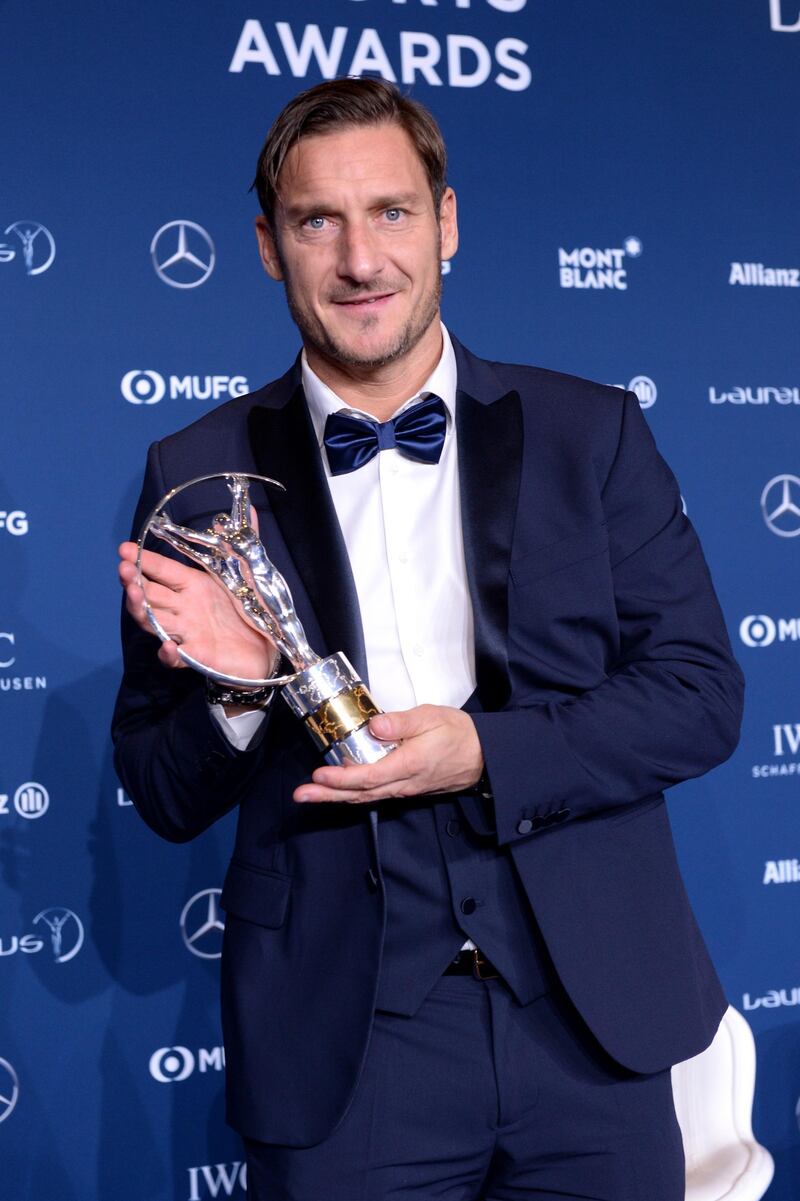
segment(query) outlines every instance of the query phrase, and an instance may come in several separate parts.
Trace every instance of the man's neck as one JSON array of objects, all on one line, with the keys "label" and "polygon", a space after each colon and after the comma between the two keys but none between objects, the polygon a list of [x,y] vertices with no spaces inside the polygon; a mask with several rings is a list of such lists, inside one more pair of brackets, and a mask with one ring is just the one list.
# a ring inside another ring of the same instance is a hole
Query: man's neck
[{"label": "man's neck", "polygon": [[314,347],[306,346],[305,351],[308,363],[314,373],[348,406],[368,413],[379,421],[388,420],[398,408],[418,392],[437,366],[442,354],[443,342],[438,318],[417,344],[403,357],[380,368],[357,368],[337,363],[321,355]]}]

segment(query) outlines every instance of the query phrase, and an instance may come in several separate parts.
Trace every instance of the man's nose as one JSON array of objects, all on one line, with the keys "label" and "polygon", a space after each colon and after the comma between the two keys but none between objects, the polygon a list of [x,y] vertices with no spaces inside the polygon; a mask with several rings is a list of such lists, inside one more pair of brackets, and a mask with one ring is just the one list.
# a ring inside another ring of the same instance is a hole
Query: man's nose
[{"label": "man's nose", "polygon": [[361,283],[367,283],[382,271],[385,259],[379,236],[375,230],[371,229],[368,222],[349,225],[344,229],[340,242],[339,274]]}]

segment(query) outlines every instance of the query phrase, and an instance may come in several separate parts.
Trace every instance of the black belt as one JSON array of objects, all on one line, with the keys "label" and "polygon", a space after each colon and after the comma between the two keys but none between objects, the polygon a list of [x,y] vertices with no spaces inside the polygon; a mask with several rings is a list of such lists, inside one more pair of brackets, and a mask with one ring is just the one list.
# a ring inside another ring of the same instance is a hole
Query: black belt
[{"label": "black belt", "polygon": [[500,974],[494,966],[485,958],[480,950],[476,949],[462,949],[445,969],[443,975],[451,975],[472,976],[479,980],[499,979]]}]

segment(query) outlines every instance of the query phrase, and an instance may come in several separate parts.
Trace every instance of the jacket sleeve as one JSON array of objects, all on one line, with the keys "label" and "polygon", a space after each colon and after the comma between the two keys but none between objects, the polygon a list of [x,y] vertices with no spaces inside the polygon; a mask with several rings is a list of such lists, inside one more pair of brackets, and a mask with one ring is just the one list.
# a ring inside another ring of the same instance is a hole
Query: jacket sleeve
[{"label": "jacket sleeve", "polygon": [[[158,638],[141,630],[122,607],[122,641],[124,672],[112,720],[115,768],[124,787],[143,819],[156,833],[171,841],[184,842],[198,835],[237,804],[263,761],[263,739],[252,750],[236,751],[211,715],[205,696],[204,679],[192,669],[167,669],[157,660]],[[160,464],[158,443],[150,448],[143,487],[134,519],[133,538],[137,538],[144,521],[167,490]],[[264,722],[270,722],[269,709]]]},{"label": "jacket sleeve", "polygon": [[482,746],[493,797],[498,842],[505,843],[535,835],[561,823],[652,797],[671,785],[702,774],[730,756],[738,740],[743,690],[742,676],[731,651],[723,619],[697,537],[683,511],[677,483],[658,453],[635,396],[626,394],[618,447],[601,493],[607,523],[620,651],[600,685],[573,698],[499,712],[473,714]]}]

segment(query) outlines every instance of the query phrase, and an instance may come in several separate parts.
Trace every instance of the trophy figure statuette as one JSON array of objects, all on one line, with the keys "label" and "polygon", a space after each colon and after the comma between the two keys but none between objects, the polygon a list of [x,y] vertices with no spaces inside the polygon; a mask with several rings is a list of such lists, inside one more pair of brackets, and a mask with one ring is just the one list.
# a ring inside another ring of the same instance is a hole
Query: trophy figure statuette
[{"label": "trophy figure statuette", "polygon": [[[373,763],[395,749],[396,744],[379,740],[369,732],[368,721],[381,711],[346,656],[340,652],[321,658],[310,646],[285,579],[270,560],[253,524],[249,490],[253,480],[285,490],[279,482],[258,474],[216,473],[189,480],[168,492],[156,505],[143,527],[138,541],[137,570],[139,583],[145,593],[145,607],[150,625],[163,642],[171,639],[148,602],[141,564],[145,540],[152,533],[204,570],[226,591],[248,625],[271,640],[292,672],[266,679],[241,678],[200,662],[178,645],[178,654],[186,664],[217,683],[242,689],[242,704],[247,702],[247,692],[267,687],[279,687],[284,700],[305,725],[314,743],[330,764],[340,765]],[[201,532],[174,522],[165,510],[177,495],[195,485],[213,480],[224,480],[232,499],[230,512],[218,512],[209,528]]]}]

